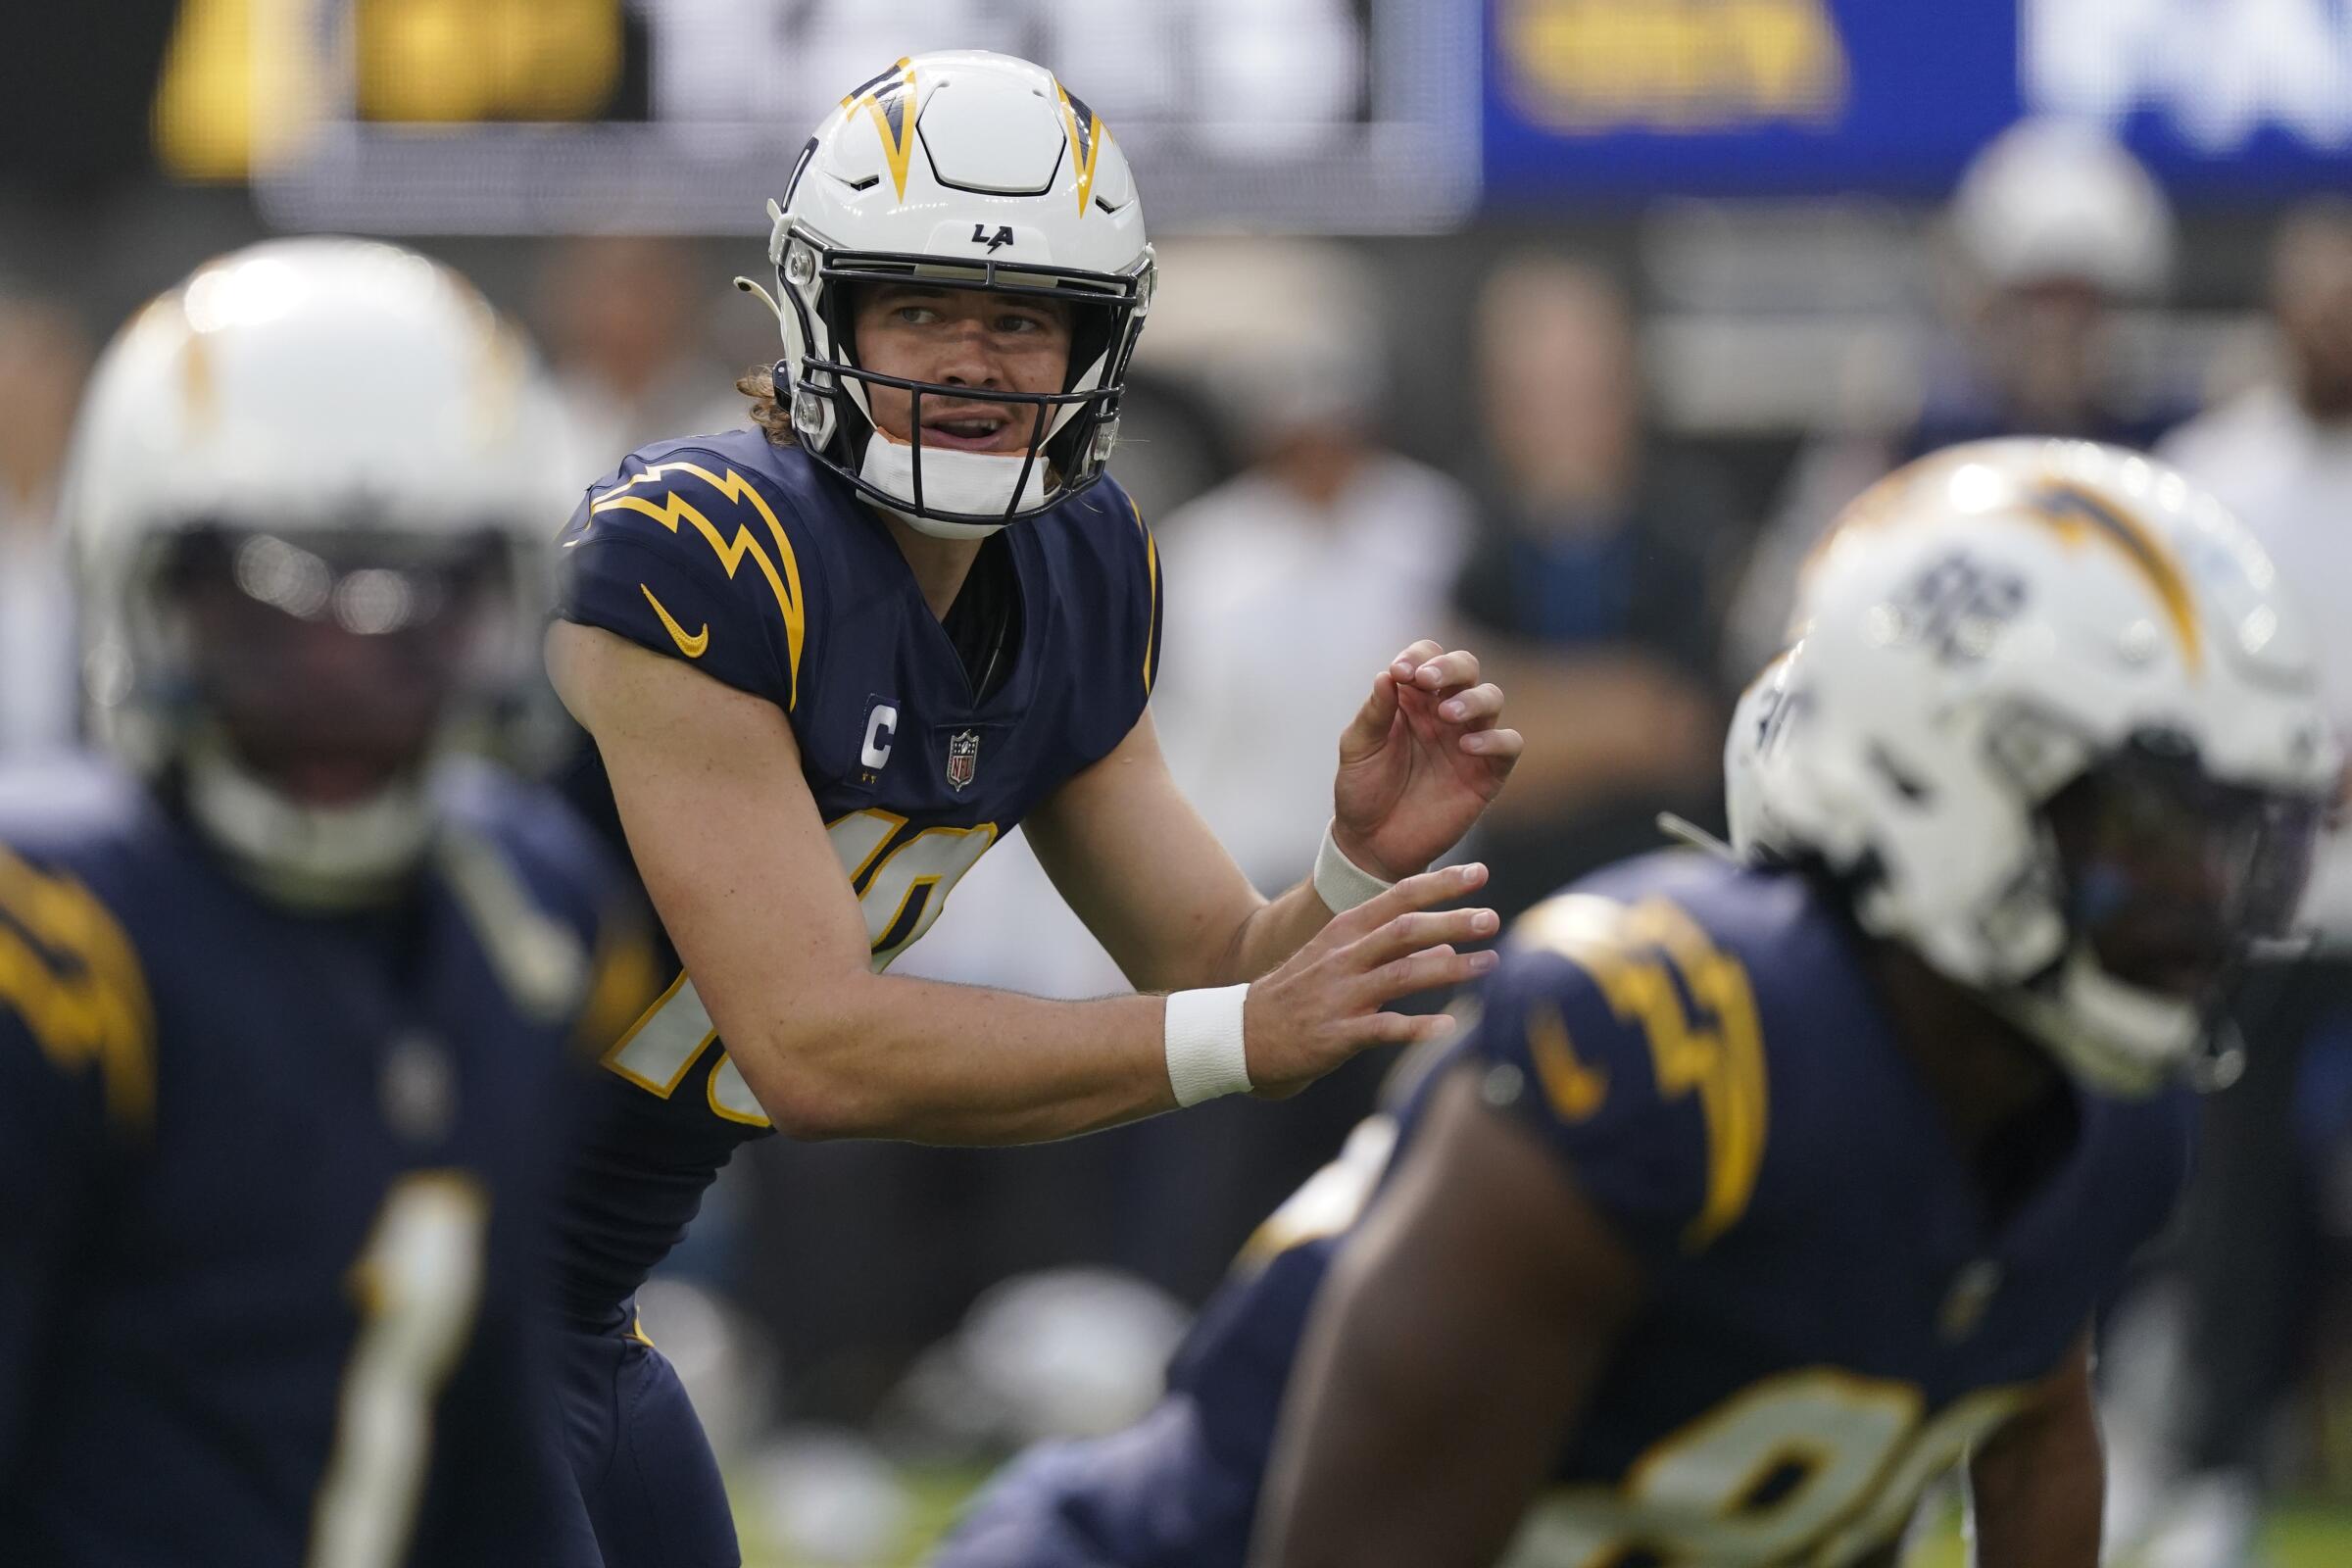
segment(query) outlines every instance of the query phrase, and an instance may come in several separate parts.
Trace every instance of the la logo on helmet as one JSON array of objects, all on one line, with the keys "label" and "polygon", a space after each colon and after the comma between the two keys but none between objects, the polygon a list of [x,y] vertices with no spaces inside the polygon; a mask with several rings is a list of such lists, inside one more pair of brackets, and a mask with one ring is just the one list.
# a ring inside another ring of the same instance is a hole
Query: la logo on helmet
[{"label": "la logo on helmet", "polygon": [[1014,242],[1014,235],[1009,225],[999,225],[993,235],[986,232],[986,224],[975,222],[970,239],[976,244],[984,244],[992,256],[1000,247],[1010,247]]}]

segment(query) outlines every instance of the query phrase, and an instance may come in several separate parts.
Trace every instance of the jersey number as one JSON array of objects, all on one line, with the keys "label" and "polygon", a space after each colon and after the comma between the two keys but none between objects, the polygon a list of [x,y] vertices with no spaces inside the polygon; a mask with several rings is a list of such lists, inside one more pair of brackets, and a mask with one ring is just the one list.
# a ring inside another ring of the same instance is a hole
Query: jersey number
[{"label": "jersey number", "polygon": [[[901,815],[870,808],[847,814],[828,826],[828,837],[863,913],[873,968],[878,973],[936,922],[952,889],[996,840],[996,825],[928,827],[884,851],[907,821]],[[716,1038],[716,1031],[690,979],[682,975],[604,1056],[604,1066],[661,1098],[668,1099]],[[730,1058],[709,1074],[709,1102],[713,1112],[728,1120],[763,1127],[769,1123]]]},{"label": "jersey number", "polygon": [[365,1248],[350,1273],[363,1324],[341,1385],[335,1440],[316,1505],[309,1562],[313,1568],[387,1568],[405,1555],[430,1448],[433,1402],[466,1343],[478,1301],[488,1202],[478,1184],[456,1171],[409,1173],[393,1184]]},{"label": "jersey number", "polygon": [[1575,1487],[1554,1493],[1532,1508],[1503,1568],[1570,1565],[1608,1568],[1635,1562],[1710,1565],[1714,1568],[1838,1568],[1875,1549],[1903,1529],[1924,1488],[2022,1406],[2027,1393],[2016,1386],[1982,1391],[1957,1401],[1923,1425],[1917,1388],[1817,1366],[1757,1383],[1657,1446],[1634,1464],[1619,1489]]}]

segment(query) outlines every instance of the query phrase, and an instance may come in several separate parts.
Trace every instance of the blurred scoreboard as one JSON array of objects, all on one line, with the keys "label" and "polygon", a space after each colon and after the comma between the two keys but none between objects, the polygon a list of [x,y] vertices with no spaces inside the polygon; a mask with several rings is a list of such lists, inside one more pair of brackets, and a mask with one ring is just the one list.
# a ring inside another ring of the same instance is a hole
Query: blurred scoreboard
[{"label": "blurred scoreboard", "polygon": [[1544,209],[1570,199],[1861,193],[1929,198],[1943,194],[1975,149],[2024,114],[2056,112],[2109,123],[2179,196],[2196,202],[2268,201],[2312,191],[2352,191],[2352,0],[1486,0],[1483,172],[1490,205]]},{"label": "blurred scoreboard", "polygon": [[[949,48],[991,47],[1044,61],[1102,112],[1137,169],[1154,225],[1400,231],[1454,226],[1479,200],[1479,45],[1472,13],[1439,0],[186,0],[157,109],[165,163],[201,178],[209,155],[252,181],[265,216],[281,226],[400,232],[758,231],[808,132],[849,86],[905,54]],[[220,145],[191,59],[193,21],[231,6],[245,13],[245,54],[220,63],[245,74],[239,146]]]}]

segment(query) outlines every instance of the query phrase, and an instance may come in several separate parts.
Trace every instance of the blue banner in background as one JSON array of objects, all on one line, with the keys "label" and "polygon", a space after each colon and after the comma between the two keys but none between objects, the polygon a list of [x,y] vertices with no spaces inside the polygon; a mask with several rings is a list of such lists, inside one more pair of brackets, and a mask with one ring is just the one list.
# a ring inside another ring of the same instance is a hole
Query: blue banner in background
[{"label": "blue banner in background", "polygon": [[2270,199],[2322,189],[2352,190],[2352,0],[1485,0],[1485,174],[1489,206],[1504,209],[1674,194],[1736,196],[1857,192],[1931,199],[1946,192],[1971,155],[2001,128],[2036,109],[2083,115],[2111,124],[2180,197],[2218,201]]}]

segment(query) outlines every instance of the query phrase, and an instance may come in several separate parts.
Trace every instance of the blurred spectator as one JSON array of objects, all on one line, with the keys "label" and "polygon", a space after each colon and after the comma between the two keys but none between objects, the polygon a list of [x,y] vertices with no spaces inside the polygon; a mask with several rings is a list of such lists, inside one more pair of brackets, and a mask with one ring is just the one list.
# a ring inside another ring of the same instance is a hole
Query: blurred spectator
[{"label": "blurred spectator", "polygon": [[77,690],[76,644],[62,542],[54,531],[55,490],[72,421],[90,360],[90,345],[73,315],[60,305],[33,298],[0,296],[0,756],[65,744],[74,733]]},{"label": "blurred spectator", "polygon": [[[2326,1241],[2351,1237],[2352,1085],[2352,838],[2340,826],[2326,839],[2304,914],[2322,935],[2316,954],[2261,966],[2237,1014],[2247,1047],[2243,1079],[2208,1103],[2196,1183],[2186,1203],[2179,1270],[2180,1343],[2167,1351],[2175,1421],[2154,1453],[2119,1453],[2119,1534],[2152,1536],[2147,1560],[2158,1568],[2232,1568],[2251,1559],[2272,1420],[2299,1364]],[[2160,451],[2236,511],[2306,604],[2338,731],[2352,740],[2352,635],[2337,608],[2352,591],[2352,206],[2334,202],[2289,217],[2275,249],[2271,296],[2282,353],[2281,375],[2183,426]]]},{"label": "blurred spectator", "polygon": [[[680,241],[657,237],[607,235],[567,239],[551,245],[536,282],[531,314],[547,353],[571,428],[572,469],[585,480],[606,471],[635,446],[663,437],[735,428],[748,422],[749,401],[732,390],[739,369],[710,346],[708,303],[736,297],[719,270],[700,267],[695,250]],[[761,354],[771,358],[778,350],[772,333],[757,334]]]},{"label": "blurred spectator", "polygon": [[2018,434],[2077,436],[2145,449],[2188,410],[2132,403],[2119,389],[2113,336],[2121,306],[2160,294],[2170,274],[2174,242],[2172,212],[2159,186],[2118,142],[2087,124],[2046,120],[2022,122],[1987,144],[1967,170],[1945,214],[1944,303],[1950,332],[1928,349],[1919,397],[1911,406],[1855,410],[1855,427],[1823,434],[1800,453],[1732,608],[1727,635],[1727,674],[1741,683],[1782,647],[1797,569],[1828,519],[1885,472],[1923,454],[1956,442]]},{"label": "blurred spectator", "polygon": [[[2158,448],[2159,454],[2217,494],[2262,542],[2309,611],[2339,731],[2352,740],[2352,633],[2336,611],[2352,587],[2352,203],[2332,202],[2291,214],[2278,232],[2272,269],[2272,306],[2281,349],[2279,375],[2187,423]],[[2352,843],[2337,845],[2315,883],[2312,906],[2338,944],[2352,949]]]},{"label": "blurred spectator", "polygon": [[1165,516],[1156,527],[1167,587],[1162,665],[1152,709],[1176,779],[1254,882],[1271,894],[1306,874],[1328,816],[1334,729],[1365,700],[1373,676],[1415,638],[1438,635],[1472,527],[1471,500],[1456,482],[1387,448],[1378,435],[1387,393],[1389,349],[1374,280],[1351,252],[1339,247],[1259,242],[1190,253],[1154,310],[1155,334],[1174,317],[1176,349],[1201,338],[1204,377],[1249,466],[1241,474]]},{"label": "blurred spectator", "polygon": [[1636,337],[1624,295],[1596,272],[1548,258],[1512,263],[1491,279],[1478,303],[1476,330],[1485,437],[1493,457],[1491,522],[1456,584],[1456,609],[1472,625],[1463,635],[1506,692],[1528,749],[1477,845],[1494,871],[1488,897],[1507,914],[1525,906],[1587,869],[1658,843],[1651,818],[1661,806],[1705,814],[1718,789],[1723,711],[1715,690],[1720,566],[1741,541],[1733,506],[1703,469],[1689,462],[1665,463],[1643,439]]}]

